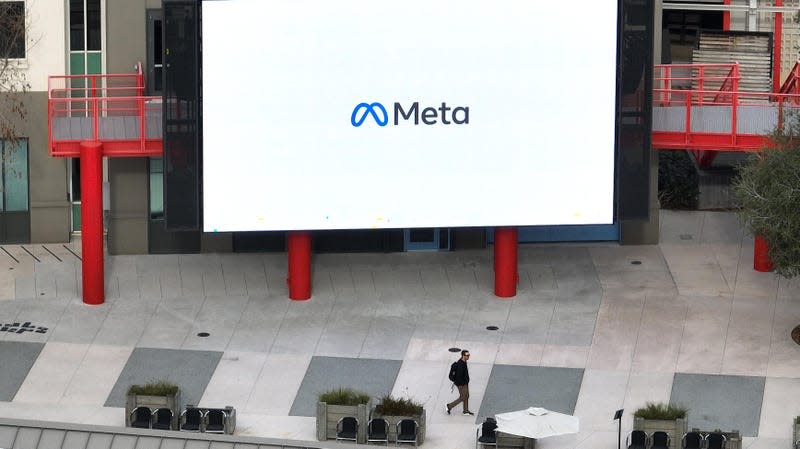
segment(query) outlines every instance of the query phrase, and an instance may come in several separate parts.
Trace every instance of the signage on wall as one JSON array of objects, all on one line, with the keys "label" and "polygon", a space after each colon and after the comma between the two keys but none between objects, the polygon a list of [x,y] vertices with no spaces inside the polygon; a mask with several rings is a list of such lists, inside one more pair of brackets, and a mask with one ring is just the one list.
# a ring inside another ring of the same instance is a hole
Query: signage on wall
[{"label": "signage on wall", "polygon": [[[594,0],[569,9],[558,2],[462,0],[379,2],[372,0],[231,0],[202,2],[203,182],[204,231],[239,231],[604,224],[613,223],[614,198],[618,0]],[[592,30],[590,40],[573,30]]]},{"label": "signage on wall", "polygon": [[[396,127],[402,121],[409,122],[414,125],[420,125],[420,118],[423,125],[434,125],[439,124],[448,125],[452,124],[459,125],[469,124],[469,107],[462,106],[454,108],[449,107],[446,102],[442,102],[440,107],[421,107],[417,101],[405,108],[398,101],[393,104],[393,123]],[[385,107],[379,102],[372,103],[359,103],[353,110],[351,117],[351,124],[355,127],[360,127],[365,121],[369,115],[377,125],[382,127],[389,124],[389,115]]]}]

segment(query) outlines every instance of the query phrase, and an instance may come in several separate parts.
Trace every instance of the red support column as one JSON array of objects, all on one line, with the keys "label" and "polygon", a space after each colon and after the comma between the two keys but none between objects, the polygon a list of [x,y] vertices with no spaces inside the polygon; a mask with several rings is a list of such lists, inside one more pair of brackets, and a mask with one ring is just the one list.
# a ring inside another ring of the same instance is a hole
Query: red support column
[{"label": "red support column", "polygon": [[104,265],[103,224],[102,197],[102,165],[103,143],[96,141],[85,141],[80,144],[81,151],[80,162],[82,254],[82,294],[84,304],[97,305],[104,303]]},{"label": "red support column", "polygon": [[761,272],[769,272],[773,270],[773,265],[768,254],[768,245],[765,239],[760,236],[755,236],[754,255],[754,270]]},{"label": "red support column", "polygon": [[289,289],[289,297],[293,300],[308,300],[311,296],[311,236],[310,232],[289,232],[287,236],[288,262],[288,275],[287,282]]},{"label": "red support column", "polygon": [[515,297],[518,278],[517,267],[517,246],[518,242],[517,229],[513,227],[495,228],[494,245],[495,295],[502,298]]},{"label": "red support column", "polygon": [[[774,43],[773,68],[773,92],[778,93],[782,85],[781,72],[782,35],[782,13],[774,13],[774,30],[773,39]],[[783,0],[775,0],[775,6],[783,6]]]}]

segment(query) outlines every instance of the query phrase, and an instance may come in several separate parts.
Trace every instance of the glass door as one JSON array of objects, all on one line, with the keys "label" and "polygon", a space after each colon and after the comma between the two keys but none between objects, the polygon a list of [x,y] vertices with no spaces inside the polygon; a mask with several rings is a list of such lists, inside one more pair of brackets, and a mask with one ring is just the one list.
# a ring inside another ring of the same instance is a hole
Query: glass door
[{"label": "glass door", "polygon": [[450,245],[449,228],[415,228],[404,230],[404,251],[428,251],[449,250]]}]

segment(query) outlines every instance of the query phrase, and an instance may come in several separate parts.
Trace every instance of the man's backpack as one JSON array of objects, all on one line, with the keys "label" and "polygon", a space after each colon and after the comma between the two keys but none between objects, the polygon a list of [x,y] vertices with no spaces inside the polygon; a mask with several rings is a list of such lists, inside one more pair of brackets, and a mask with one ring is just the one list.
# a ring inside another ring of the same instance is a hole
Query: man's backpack
[{"label": "man's backpack", "polygon": [[450,370],[448,375],[448,379],[452,382],[455,382],[456,378],[457,361],[451,364]]}]

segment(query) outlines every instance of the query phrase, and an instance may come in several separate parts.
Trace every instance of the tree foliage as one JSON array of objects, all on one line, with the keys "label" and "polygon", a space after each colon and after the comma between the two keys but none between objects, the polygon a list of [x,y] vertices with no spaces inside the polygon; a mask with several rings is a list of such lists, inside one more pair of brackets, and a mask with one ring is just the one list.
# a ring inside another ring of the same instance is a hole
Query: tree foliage
[{"label": "tree foliage", "polygon": [[19,2],[0,2],[0,139],[7,140],[13,140],[18,137],[16,125],[26,119],[27,113],[23,99],[23,94],[31,88],[26,78],[25,55],[29,35],[24,5]]},{"label": "tree foliage", "polygon": [[734,192],[740,204],[739,216],[749,231],[764,238],[768,244],[769,252],[776,273],[788,278],[800,275],[800,116],[793,115],[787,118],[787,122],[783,129],[776,130],[772,135],[777,146],[765,150],[740,168],[739,175],[734,182]]}]

